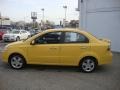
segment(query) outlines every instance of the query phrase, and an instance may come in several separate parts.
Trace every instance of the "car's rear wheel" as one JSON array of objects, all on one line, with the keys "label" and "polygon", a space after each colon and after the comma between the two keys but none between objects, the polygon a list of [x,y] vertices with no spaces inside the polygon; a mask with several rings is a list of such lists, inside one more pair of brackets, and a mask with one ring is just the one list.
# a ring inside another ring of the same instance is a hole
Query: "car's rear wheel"
[{"label": "car's rear wheel", "polygon": [[32,36],[30,35],[29,34],[27,38],[30,38]]},{"label": "car's rear wheel", "polygon": [[24,57],[18,54],[14,54],[10,56],[9,61],[10,66],[15,69],[20,69],[24,67],[26,63],[25,64],[25,59],[23,58]]},{"label": "car's rear wheel", "polygon": [[18,37],[17,36],[16,41],[20,41],[20,37]]},{"label": "car's rear wheel", "polygon": [[95,59],[93,58],[85,58],[81,61],[80,65],[80,69],[84,72],[88,72],[86,73],[92,72],[96,69],[97,65],[97,63]]}]

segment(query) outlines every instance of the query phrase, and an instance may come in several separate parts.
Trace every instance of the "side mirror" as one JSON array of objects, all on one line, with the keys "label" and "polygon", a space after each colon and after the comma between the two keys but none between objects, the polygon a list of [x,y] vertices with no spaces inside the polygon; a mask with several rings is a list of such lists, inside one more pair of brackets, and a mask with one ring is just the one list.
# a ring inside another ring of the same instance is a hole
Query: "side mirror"
[{"label": "side mirror", "polygon": [[35,40],[34,40],[29,44],[31,45],[35,45]]}]

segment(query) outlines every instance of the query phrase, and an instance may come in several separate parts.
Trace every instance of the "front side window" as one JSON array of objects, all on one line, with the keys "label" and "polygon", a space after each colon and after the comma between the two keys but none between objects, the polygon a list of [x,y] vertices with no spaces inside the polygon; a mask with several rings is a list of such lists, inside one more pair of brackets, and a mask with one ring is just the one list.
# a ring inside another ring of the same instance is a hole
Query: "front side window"
[{"label": "front side window", "polygon": [[89,41],[87,37],[79,33],[73,32],[67,32],[66,31],[65,36],[64,42],[67,43],[88,43]]},{"label": "front side window", "polygon": [[49,32],[51,33],[44,34],[44,35],[39,37],[35,39],[35,43],[38,44],[56,44],[60,43],[61,37],[61,32]]}]

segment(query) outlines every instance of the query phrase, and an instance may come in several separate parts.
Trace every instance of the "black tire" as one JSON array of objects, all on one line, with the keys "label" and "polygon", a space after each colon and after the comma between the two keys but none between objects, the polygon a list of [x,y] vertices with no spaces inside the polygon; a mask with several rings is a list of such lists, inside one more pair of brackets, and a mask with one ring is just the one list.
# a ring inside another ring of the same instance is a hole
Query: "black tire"
[{"label": "black tire", "polygon": [[16,54],[14,54],[10,56],[9,59],[9,65],[14,69],[20,69],[24,67],[25,67],[26,63],[24,57],[22,55]]},{"label": "black tire", "polygon": [[32,36],[30,35],[29,34],[27,38],[30,38]]},{"label": "black tire", "polygon": [[80,63],[80,68],[82,71],[83,72],[89,73],[94,71],[95,70],[97,66],[97,62],[95,58],[89,57],[82,59]]},{"label": "black tire", "polygon": [[20,38],[19,35],[16,39],[16,41],[20,41]]}]

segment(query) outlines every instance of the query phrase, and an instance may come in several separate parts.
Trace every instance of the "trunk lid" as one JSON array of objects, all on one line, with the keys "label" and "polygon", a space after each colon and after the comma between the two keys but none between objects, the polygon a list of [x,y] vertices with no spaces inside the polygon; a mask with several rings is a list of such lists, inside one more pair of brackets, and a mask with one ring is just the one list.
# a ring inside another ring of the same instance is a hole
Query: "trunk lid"
[{"label": "trunk lid", "polygon": [[110,43],[112,42],[108,39],[102,38],[98,40],[108,43]]}]

